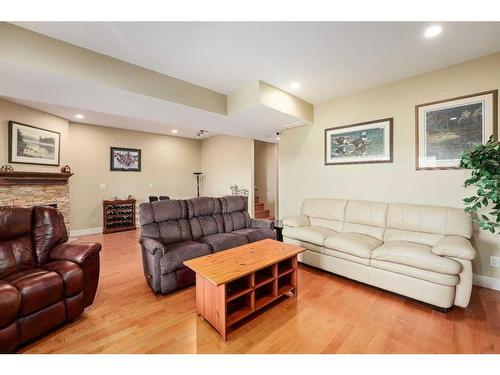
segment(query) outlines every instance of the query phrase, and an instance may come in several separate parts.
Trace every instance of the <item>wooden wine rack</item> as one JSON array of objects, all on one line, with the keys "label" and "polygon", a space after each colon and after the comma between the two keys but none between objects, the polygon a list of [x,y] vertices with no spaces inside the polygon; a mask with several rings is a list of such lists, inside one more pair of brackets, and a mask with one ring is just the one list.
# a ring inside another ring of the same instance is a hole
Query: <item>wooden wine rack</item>
[{"label": "wooden wine rack", "polygon": [[131,199],[129,200],[103,200],[103,233],[109,233],[132,230],[136,230],[136,200]]}]

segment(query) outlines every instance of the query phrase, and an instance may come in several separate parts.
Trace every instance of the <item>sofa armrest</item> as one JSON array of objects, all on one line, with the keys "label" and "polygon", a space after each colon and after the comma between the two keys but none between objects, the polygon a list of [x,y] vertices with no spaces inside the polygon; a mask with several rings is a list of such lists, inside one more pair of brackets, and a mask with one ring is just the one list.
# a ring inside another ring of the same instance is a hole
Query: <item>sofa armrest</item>
[{"label": "sofa armrest", "polygon": [[89,258],[99,253],[101,249],[101,244],[93,242],[77,242],[73,243],[64,243],[57,246],[52,249],[50,253],[50,260],[64,260],[71,261],[78,264],[82,264]]},{"label": "sofa armrest", "polygon": [[295,217],[287,218],[283,220],[283,225],[285,226],[294,227],[305,226],[309,226],[310,224],[309,218],[306,216],[297,216]]},{"label": "sofa armrest", "polygon": [[155,239],[148,237],[141,237],[139,240],[140,243],[146,251],[152,255],[156,255],[154,254],[159,250],[162,256],[166,253],[166,249],[164,245],[159,241]]},{"label": "sofa armrest", "polygon": [[437,255],[450,257],[454,257],[462,259],[470,260],[474,259],[476,253],[469,239],[459,236],[446,236],[437,242],[438,243],[432,248],[432,252]]},{"label": "sofa armrest", "polygon": [[274,229],[274,223],[272,220],[260,219],[255,219],[253,218],[251,219],[250,228]]}]

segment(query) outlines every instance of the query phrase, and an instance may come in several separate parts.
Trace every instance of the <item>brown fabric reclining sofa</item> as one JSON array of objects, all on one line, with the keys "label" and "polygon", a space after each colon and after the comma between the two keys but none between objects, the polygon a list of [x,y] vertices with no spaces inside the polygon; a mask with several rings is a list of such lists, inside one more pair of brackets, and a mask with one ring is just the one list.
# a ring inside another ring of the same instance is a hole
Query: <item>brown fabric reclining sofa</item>
[{"label": "brown fabric reclining sofa", "polygon": [[275,238],[272,221],[251,219],[247,211],[247,198],[238,196],[229,196],[220,198],[203,197],[186,200],[176,200],[158,201],[140,204],[140,220],[142,228],[140,240],[145,276],[149,285],[154,292],[168,293],[195,283],[195,273],[184,266],[183,262],[188,260],[267,238]]},{"label": "brown fabric reclining sofa", "polygon": [[92,304],[97,289],[99,274],[99,252],[102,246],[97,243],[66,243],[68,237],[62,214],[55,209],[48,207],[23,208],[17,207],[0,207],[0,353],[14,351],[17,346],[37,337],[62,323],[76,318],[83,313],[84,309]]}]

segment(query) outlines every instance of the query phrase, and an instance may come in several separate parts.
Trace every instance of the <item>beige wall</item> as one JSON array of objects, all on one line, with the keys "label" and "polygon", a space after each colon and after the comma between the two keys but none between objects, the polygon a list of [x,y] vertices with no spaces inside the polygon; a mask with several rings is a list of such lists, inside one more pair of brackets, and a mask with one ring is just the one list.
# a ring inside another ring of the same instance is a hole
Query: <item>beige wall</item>
[{"label": "beige wall", "polygon": [[314,106],[311,104],[289,93],[275,87],[263,81],[259,81],[260,97],[260,104],[294,116],[308,123],[314,122]]},{"label": "beige wall", "polygon": [[[424,171],[415,171],[415,129],[414,108],[416,104],[494,89],[500,88],[500,53],[433,72],[389,84],[317,105],[315,109],[315,121],[312,125],[287,130],[282,135],[279,148],[279,201],[281,218],[298,214],[304,197],[328,197],[415,203],[456,207],[463,207],[461,199],[469,194],[461,187],[469,172],[464,170]],[[394,164],[385,164],[324,166],[324,129],[388,117],[394,117]],[[500,255],[500,236],[475,231],[474,241],[479,254],[474,263],[474,273],[500,279],[500,269],[489,267],[489,255]]]},{"label": "beige wall", "polygon": [[[249,190],[249,202],[253,202],[253,156],[254,142],[250,139],[221,135],[217,135],[201,141],[201,170],[203,173],[203,195],[208,196],[221,196],[231,194],[230,185],[236,184]],[[253,205],[249,203],[249,213],[253,214]]]},{"label": "beige wall", "polygon": [[[70,148],[71,152],[70,163],[74,175],[71,179],[70,188],[71,222],[72,229],[93,228],[102,226],[102,199],[110,198],[114,196],[124,198],[131,194],[137,198],[138,202],[147,200],[149,195],[167,195],[173,198],[189,198],[196,195],[196,186],[193,172],[200,170],[200,144],[198,140],[88,125],[70,123]],[[110,171],[110,146],[141,149],[142,159],[142,172],[128,172]],[[100,189],[100,184],[107,184],[105,189]]]},{"label": "beige wall", "polygon": [[[8,121],[12,120],[61,132],[61,166],[69,164],[74,174],[70,180],[70,225],[72,230],[99,228],[102,224],[102,200],[116,196],[122,198],[131,194],[135,196],[139,202],[146,200],[149,195],[168,195],[172,198],[189,198],[196,195],[195,171],[203,171],[204,195],[219,196],[230,194],[229,186],[235,183],[250,190],[250,203],[253,199],[253,140],[242,138],[219,135],[202,141],[191,139],[75,123],[70,123],[66,120],[40,111],[0,99],[0,119],[2,126],[0,134],[0,165],[7,164]],[[137,148],[142,149],[142,172],[118,172],[109,170],[110,146]],[[22,164],[12,164],[16,170],[59,171],[61,167],[47,166],[33,166]],[[107,185],[103,190],[101,184]]]},{"label": "beige wall", "polygon": [[257,189],[256,194],[259,198],[259,202],[264,203],[266,208],[270,210],[270,216],[276,216],[277,202],[276,203],[277,195],[277,145],[273,143],[258,141],[256,140],[254,144],[254,176],[255,186]]},{"label": "beige wall", "polygon": [[[68,154],[69,124],[67,120],[8,101],[0,98],[0,122],[1,126],[0,133],[0,166],[8,163],[8,120],[16,121],[21,123],[38,127],[60,133],[60,162],[61,166],[68,164]],[[32,171],[59,172],[60,167],[56,166],[43,166],[23,164],[19,164],[11,163],[16,171]]]}]

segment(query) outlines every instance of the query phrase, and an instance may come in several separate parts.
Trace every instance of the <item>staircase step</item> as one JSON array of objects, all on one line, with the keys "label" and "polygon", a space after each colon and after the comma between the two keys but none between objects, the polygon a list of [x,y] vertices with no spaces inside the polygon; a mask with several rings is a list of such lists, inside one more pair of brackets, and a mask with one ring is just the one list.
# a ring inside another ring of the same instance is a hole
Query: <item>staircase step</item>
[{"label": "staircase step", "polygon": [[270,215],[270,211],[268,210],[263,210],[259,211],[255,211],[255,218],[262,218],[269,217]]},{"label": "staircase step", "polygon": [[259,211],[264,210],[264,203],[255,203],[254,207],[255,209],[255,211]]}]

